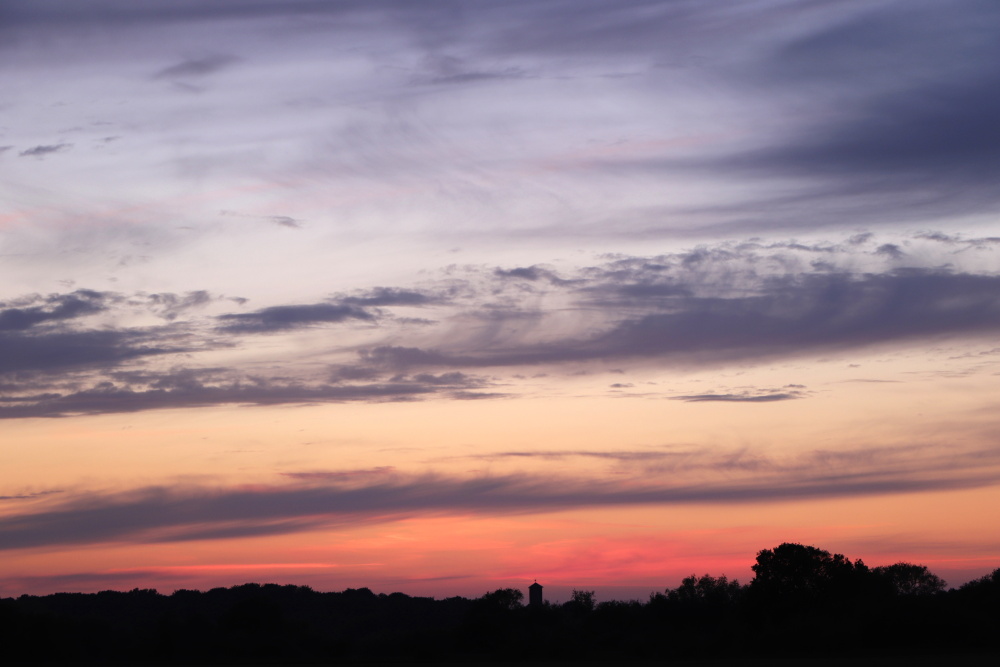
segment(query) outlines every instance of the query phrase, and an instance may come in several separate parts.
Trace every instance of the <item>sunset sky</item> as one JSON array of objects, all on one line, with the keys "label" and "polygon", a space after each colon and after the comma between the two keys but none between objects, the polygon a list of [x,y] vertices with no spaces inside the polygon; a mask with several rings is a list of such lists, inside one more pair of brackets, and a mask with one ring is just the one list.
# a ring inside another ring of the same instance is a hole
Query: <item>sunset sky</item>
[{"label": "sunset sky", "polygon": [[0,0],[0,595],[134,588],[207,588],[256,581],[446,597],[541,582],[550,600],[567,599],[571,588],[597,590],[597,598],[644,598],[695,572],[749,579],[755,553],[785,541],[810,544],[879,566],[903,560],[926,565],[954,587],[1000,566],[1000,5],[983,1],[425,0]]}]

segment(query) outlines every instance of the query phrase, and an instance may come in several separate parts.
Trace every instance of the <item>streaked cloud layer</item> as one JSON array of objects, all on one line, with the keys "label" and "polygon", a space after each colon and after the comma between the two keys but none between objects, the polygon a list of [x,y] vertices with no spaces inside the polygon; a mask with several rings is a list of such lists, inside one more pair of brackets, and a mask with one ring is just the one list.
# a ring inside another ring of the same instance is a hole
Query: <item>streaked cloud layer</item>
[{"label": "streaked cloud layer", "polygon": [[[1000,374],[999,225],[1000,8],[986,2],[736,2],[636,1],[414,2],[15,0],[0,4],[0,421],[11,435],[0,453],[0,542],[17,581],[118,581],[116,572],[81,572],[73,559],[91,545],[112,545],[118,568],[146,574],[183,565],[165,561],[168,542],[201,544],[221,559],[249,539],[269,554],[320,533],[345,546],[410,522],[445,521],[449,535],[510,517],[509,532],[563,517],[603,517],[572,540],[644,542],[624,527],[635,512],[668,523],[696,515],[725,533],[737,507],[753,507],[794,533],[797,503],[823,507],[822,530],[870,546],[870,533],[836,533],[863,502],[916,561],[933,520],[891,514],[896,498],[937,496],[990,503],[996,492],[996,422],[990,402]],[[478,588],[517,569],[474,569],[474,548],[455,544],[456,568]],[[976,539],[955,534],[950,559],[967,557]],[[428,533],[413,546],[429,560],[435,538]],[[424,565],[413,580],[452,576]],[[24,554],[45,554],[44,565],[25,565]]]}]

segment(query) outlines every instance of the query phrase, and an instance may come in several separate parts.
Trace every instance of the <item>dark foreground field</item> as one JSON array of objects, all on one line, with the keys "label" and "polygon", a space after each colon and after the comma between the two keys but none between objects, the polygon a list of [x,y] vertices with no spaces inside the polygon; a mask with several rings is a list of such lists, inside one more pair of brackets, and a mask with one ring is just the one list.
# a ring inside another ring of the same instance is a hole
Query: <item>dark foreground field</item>
[{"label": "dark foreground field", "polygon": [[[997,654],[966,655],[962,653],[930,656],[909,655],[855,656],[836,658],[818,658],[814,657],[699,659],[660,661],[623,660],[490,661],[438,662],[378,662],[334,663],[351,667],[577,667],[583,665],[590,667],[616,667],[620,665],[628,667],[893,667],[897,666],[928,667],[996,667]],[[217,667],[217,663],[181,663],[186,667]],[[129,667],[163,667],[165,663],[134,664],[130,662]],[[254,667],[260,663],[226,663],[231,667]],[[326,666],[331,663],[314,663],[316,667]],[[22,667],[25,663],[13,664],[9,667]],[[283,667],[282,663],[273,663],[274,667]],[[304,666],[296,663],[286,663],[298,667]]]}]

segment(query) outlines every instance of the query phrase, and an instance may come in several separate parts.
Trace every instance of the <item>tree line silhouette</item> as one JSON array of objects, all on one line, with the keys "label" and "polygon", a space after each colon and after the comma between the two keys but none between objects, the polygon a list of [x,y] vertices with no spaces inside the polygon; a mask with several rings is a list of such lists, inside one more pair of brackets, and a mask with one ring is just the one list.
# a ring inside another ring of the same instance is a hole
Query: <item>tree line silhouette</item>
[{"label": "tree line silhouette", "polygon": [[785,543],[758,553],[748,585],[724,576],[691,575],[677,587],[653,594],[645,601],[597,601],[593,591],[576,590],[564,604],[525,605],[522,591],[504,587],[474,599],[414,597],[400,593],[376,594],[366,588],[324,593],[302,586],[251,583],[206,591],[179,590],[167,596],[144,588],[126,592],[68,593],[0,599],[0,656],[6,664],[49,662],[158,664],[177,663],[343,663],[377,661],[519,661],[809,656],[969,654],[986,655],[1000,653],[996,638],[1000,620],[1000,569],[953,590],[924,566],[905,563],[869,568],[861,561],[802,544]]}]

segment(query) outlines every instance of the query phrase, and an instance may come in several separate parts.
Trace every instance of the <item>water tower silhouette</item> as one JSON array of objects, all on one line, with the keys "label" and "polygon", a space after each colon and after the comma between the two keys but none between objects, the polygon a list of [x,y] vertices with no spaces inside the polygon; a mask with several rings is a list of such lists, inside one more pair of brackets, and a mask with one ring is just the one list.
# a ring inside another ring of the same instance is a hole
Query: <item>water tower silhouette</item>
[{"label": "water tower silhouette", "polygon": [[536,581],[528,587],[529,593],[529,605],[533,607],[542,606],[543,604],[543,586],[539,584]]}]

